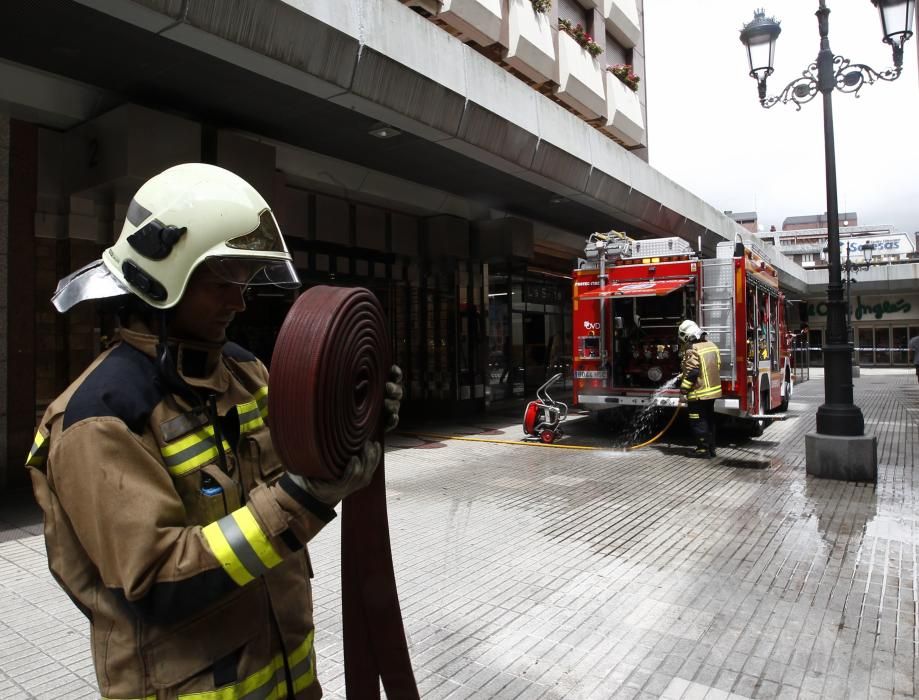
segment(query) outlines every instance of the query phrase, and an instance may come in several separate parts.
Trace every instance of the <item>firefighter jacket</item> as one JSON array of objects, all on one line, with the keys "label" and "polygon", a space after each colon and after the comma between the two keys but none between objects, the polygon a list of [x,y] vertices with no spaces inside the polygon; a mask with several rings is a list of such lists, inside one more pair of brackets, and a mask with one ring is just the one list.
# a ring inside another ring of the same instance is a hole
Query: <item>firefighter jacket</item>
[{"label": "firefighter jacket", "polygon": [[689,401],[716,399],[721,397],[720,364],[720,356],[718,347],[712,342],[705,340],[700,340],[690,343],[683,354],[681,365],[682,374],[680,390],[685,392]]},{"label": "firefighter jacket", "polygon": [[207,400],[210,411],[199,410],[168,390],[154,362],[155,337],[134,325],[47,408],[27,460],[36,497],[44,513],[44,528],[50,571],[91,623],[92,656],[103,699],[143,699],[320,698],[322,693],[316,675],[309,558],[305,544],[335,515],[335,510],[306,494],[290,480],[278,459],[268,431],[268,372],[255,356],[236,345],[175,344],[177,373]]}]

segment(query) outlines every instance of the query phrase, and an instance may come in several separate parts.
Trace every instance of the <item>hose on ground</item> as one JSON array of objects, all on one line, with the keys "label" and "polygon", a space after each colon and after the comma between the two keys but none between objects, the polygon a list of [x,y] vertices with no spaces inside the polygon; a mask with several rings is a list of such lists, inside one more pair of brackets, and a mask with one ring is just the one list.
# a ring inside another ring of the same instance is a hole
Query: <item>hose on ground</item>
[{"label": "hose on ground", "polygon": [[664,428],[651,439],[637,445],[630,446],[626,448],[629,451],[637,450],[654,443],[666,433],[675,421],[676,418],[683,406],[678,403],[670,419]]}]

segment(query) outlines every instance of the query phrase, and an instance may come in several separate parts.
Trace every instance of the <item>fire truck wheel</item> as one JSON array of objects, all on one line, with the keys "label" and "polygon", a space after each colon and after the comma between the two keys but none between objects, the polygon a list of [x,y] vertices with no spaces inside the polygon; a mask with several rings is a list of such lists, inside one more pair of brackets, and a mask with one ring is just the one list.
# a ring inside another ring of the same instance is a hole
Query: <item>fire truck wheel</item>
[{"label": "fire truck wheel", "polygon": [[792,386],[790,381],[787,378],[784,382],[783,393],[782,399],[780,405],[780,410],[784,412],[788,410],[789,403],[792,390]]},{"label": "fire truck wheel", "polygon": [[763,419],[753,419],[749,421],[749,433],[751,437],[759,437],[763,435],[766,425],[766,421]]},{"label": "fire truck wheel", "polygon": [[546,429],[541,432],[540,436],[541,442],[549,444],[553,443],[556,437],[555,433],[551,430]]}]

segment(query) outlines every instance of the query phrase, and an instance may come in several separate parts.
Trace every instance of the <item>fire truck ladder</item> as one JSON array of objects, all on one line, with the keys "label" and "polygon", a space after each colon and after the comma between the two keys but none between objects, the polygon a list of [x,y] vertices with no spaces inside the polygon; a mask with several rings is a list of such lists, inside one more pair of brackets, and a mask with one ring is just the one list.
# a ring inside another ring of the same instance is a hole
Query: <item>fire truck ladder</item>
[{"label": "fire truck ladder", "polygon": [[716,258],[703,261],[703,274],[702,297],[700,308],[700,324],[707,334],[709,339],[719,347],[721,359],[720,375],[723,380],[734,381],[735,336],[734,329],[734,302],[733,259]]}]

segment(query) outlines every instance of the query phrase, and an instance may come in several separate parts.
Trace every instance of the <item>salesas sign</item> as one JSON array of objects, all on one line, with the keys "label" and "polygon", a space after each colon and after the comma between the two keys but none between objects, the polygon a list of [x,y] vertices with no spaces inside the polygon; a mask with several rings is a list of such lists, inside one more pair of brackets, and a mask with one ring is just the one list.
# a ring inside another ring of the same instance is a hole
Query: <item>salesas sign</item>
[{"label": "salesas sign", "polygon": [[[858,295],[853,312],[856,320],[868,317],[872,317],[879,320],[890,314],[908,314],[913,306],[902,298],[895,301],[885,299],[875,303],[863,303]],[[824,317],[828,315],[828,308],[825,302],[808,305],[808,314],[812,316],[819,316]]]}]

